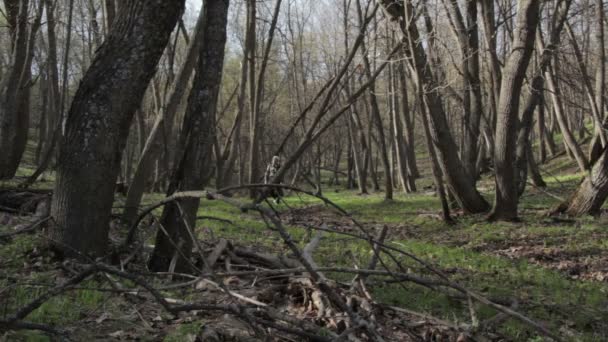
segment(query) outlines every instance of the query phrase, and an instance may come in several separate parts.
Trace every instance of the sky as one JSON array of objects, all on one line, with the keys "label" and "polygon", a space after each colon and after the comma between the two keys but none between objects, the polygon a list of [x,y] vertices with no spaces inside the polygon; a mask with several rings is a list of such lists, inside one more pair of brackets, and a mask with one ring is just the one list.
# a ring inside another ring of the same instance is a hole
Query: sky
[{"label": "sky", "polygon": [[193,12],[197,13],[200,9],[202,5],[202,0],[187,0],[186,5],[186,11],[189,15],[190,14]]}]

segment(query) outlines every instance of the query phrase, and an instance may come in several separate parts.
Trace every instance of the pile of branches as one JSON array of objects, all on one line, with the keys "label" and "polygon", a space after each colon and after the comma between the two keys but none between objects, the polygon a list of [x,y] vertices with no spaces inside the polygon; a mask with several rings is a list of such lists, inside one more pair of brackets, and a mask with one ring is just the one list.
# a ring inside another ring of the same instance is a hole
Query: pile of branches
[{"label": "pile of branches", "polygon": [[[191,315],[215,317],[216,324],[206,324],[199,337],[205,341],[241,340],[302,341],[450,341],[500,340],[500,336],[487,329],[513,317],[544,335],[557,341],[559,337],[538,323],[509,307],[497,303],[451,280],[443,271],[394,244],[386,242],[387,227],[374,231],[355,220],[348,213],[325,197],[288,186],[280,186],[291,191],[319,198],[329,207],[352,220],[359,232],[337,231],[326,225],[307,227],[315,232],[304,247],[296,243],[284,225],[280,214],[264,202],[242,203],[223,194],[236,188],[211,191],[181,192],[168,197],[144,210],[124,241],[130,251],[114,265],[96,261],[71,265],[72,276],[63,283],[49,290],[11,315],[0,320],[0,330],[36,329],[68,339],[69,335],[66,331],[49,326],[27,321],[27,316],[49,299],[69,291],[88,278],[104,275],[111,280],[112,288],[130,295],[144,296],[176,318]],[[191,263],[195,272],[191,274],[176,273],[172,270],[166,274],[150,273],[145,268],[143,238],[136,238],[145,231],[139,227],[146,217],[152,217],[153,210],[183,198],[204,198],[224,201],[244,211],[257,212],[269,230],[281,238],[288,253],[277,254],[266,250],[240,246],[224,239],[202,241],[196,238],[193,227],[187,227],[194,242],[194,258]],[[399,284],[407,295],[406,283],[418,285],[462,299],[469,306],[470,322],[451,322],[405,308],[387,305],[376,301],[368,288],[372,283]],[[373,256],[366,265],[355,264],[352,268],[317,265],[313,256],[328,233],[339,234],[368,243]],[[485,321],[478,320],[475,308],[481,305],[489,306],[498,311],[497,315]],[[410,260],[425,270],[424,275],[413,274],[403,260]],[[183,298],[196,298],[190,301],[171,297],[179,290]],[[139,289],[126,286],[119,279],[128,280]],[[250,185],[245,187],[266,187],[269,185]]]}]

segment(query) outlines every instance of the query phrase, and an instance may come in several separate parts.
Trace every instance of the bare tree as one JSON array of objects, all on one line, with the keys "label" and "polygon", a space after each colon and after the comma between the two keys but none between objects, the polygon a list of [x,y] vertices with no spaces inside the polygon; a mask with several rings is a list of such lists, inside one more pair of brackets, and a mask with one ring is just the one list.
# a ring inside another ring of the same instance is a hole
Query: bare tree
[{"label": "bare tree", "polygon": [[398,26],[398,31],[408,42],[404,51],[411,62],[409,66],[413,71],[416,81],[422,85],[424,90],[424,105],[428,106],[429,126],[433,143],[437,149],[438,159],[450,189],[461,207],[467,212],[475,213],[484,212],[489,209],[489,204],[479,193],[476,189],[471,175],[467,172],[458,156],[457,147],[450,131],[445,112],[439,93],[439,85],[429,64],[427,54],[425,50],[415,21],[416,15],[413,4],[409,0],[403,3],[392,0],[383,0],[381,3],[386,13]]},{"label": "bare tree", "polygon": [[34,54],[34,46],[44,7],[40,1],[32,23],[29,22],[29,0],[4,0],[11,39],[11,58],[7,73],[0,80],[0,152],[0,179],[9,179],[14,176],[24,153],[28,135],[30,110],[31,67]]},{"label": "bare tree", "polygon": [[[206,186],[212,174],[212,149],[216,133],[216,114],[218,95],[222,78],[229,0],[206,0],[203,9],[205,15],[202,39],[198,50],[199,54],[193,86],[188,99],[188,104],[182,127],[174,168],[168,193],[170,195],[177,191],[201,189]],[[162,228],[157,232],[155,248],[149,263],[151,269],[158,271],[169,270],[172,260],[176,260],[178,269],[189,269],[188,259],[191,254],[193,237],[187,233],[194,228],[200,199],[194,199],[184,199],[165,207],[161,220]]]},{"label": "bare tree", "polygon": [[201,11],[194,30],[193,36],[188,46],[185,59],[178,72],[167,99],[167,105],[162,107],[148,136],[144,147],[142,151],[126,196],[125,207],[122,219],[128,224],[132,222],[137,216],[138,208],[145,190],[146,182],[152,171],[152,163],[163,152],[163,142],[162,131],[172,132],[179,105],[184,97],[196,63],[199,51],[199,46],[203,36],[203,26],[205,22],[205,18],[203,12]]},{"label": "bare tree", "polygon": [[518,5],[518,10],[511,53],[504,67],[497,110],[497,121],[494,156],[496,186],[495,203],[490,218],[494,220],[512,220],[517,219],[517,209],[519,197],[517,191],[517,168],[513,162],[516,157],[517,127],[519,105],[521,90],[528,65],[534,49],[535,34],[539,23],[539,2],[534,0],[519,0]]},{"label": "bare tree", "polygon": [[132,116],[137,109],[175,25],[184,8],[184,1],[136,0],[125,0],[107,38],[97,51],[93,62],[83,79],[74,98],[67,118],[66,133],[61,142],[57,178],[51,212],[54,222],[50,235],[52,243],[57,249],[69,255],[104,255],[107,247],[109,223],[114,195],[114,187],[120,168],[121,155],[125,145]]}]

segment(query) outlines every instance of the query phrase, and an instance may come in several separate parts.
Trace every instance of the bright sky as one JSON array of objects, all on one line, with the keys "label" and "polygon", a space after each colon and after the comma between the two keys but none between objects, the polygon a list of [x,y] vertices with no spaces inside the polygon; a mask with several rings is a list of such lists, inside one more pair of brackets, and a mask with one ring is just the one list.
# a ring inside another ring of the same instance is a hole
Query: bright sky
[{"label": "bright sky", "polygon": [[191,14],[193,13],[191,12],[198,13],[202,5],[202,0],[187,0],[186,5],[186,13]]}]

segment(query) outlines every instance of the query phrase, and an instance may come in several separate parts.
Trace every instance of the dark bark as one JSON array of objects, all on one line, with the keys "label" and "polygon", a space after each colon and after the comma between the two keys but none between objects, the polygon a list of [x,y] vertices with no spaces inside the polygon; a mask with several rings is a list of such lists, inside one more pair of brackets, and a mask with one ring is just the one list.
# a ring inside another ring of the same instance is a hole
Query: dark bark
[{"label": "dark bark", "polygon": [[98,50],[75,95],[67,118],[66,133],[61,142],[56,184],[51,213],[55,223],[50,231],[50,238],[55,248],[69,255],[75,256],[84,255],[101,256],[105,254],[108,242],[109,221],[114,197],[114,186],[120,170],[121,155],[124,149],[133,115],[140,103],[174,27],[184,8],[184,1],[138,0],[123,1],[120,13],[116,19],[109,35]]},{"label": "dark bark", "polygon": [[29,125],[30,107],[31,67],[34,54],[34,46],[36,34],[39,28],[44,6],[40,2],[32,23],[28,21],[29,0],[5,0],[5,7],[7,11],[11,43],[11,57],[7,72],[0,81],[0,152],[0,179],[10,179],[15,175],[26,147]]},{"label": "dark bark", "polygon": [[116,11],[115,0],[104,0],[105,4],[106,22],[106,26],[105,26],[108,32],[110,31],[110,28],[115,19],[116,15]]},{"label": "dark bark", "polygon": [[[196,72],[183,123],[176,159],[168,195],[178,191],[199,190],[206,186],[212,174],[213,161],[212,157],[215,138],[216,112],[223,68],[226,37],[227,16],[229,4],[229,0],[207,0],[204,4],[205,19]],[[177,255],[177,270],[189,270],[188,258],[191,254],[193,243],[189,228],[195,235],[196,214],[199,207],[200,199],[190,198],[171,203],[164,208],[161,220],[162,229],[157,232],[155,248],[149,264],[151,269],[157,271],[168,271],[173,257]]]},{"label": "dark bark", "polygon": [[56,5],[51,7],[51,0],[46,0],[45,4],[47,15],[47,27],[49,42],[49,72],[51,80],[51,122],[48,126],[52,133],[47,147],[40,162],[38,167],[32,175],[25,180],[21,186],[27,187],[35,182],[47,169],[50,165],[56,153],[56,147],[59,139],[62,133],[63,118],[67,99],[68,85],[68,66],[69,64],[73,16],[74,0],[70,0],[68,6],[68,20],[66,29],[67,31],[63,64],[63,81],[61,92],[59,90],[59,84],[57,50],[57,41],[56,41],[54,12]]}]

